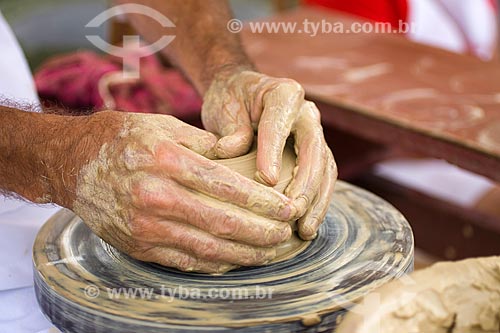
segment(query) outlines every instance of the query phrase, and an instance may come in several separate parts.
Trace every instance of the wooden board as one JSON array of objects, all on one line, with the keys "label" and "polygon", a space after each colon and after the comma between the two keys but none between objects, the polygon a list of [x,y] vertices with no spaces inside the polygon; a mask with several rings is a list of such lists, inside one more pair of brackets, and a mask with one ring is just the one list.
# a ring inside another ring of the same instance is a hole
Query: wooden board
[{"label": "wooden board", "polygon": [[303,31],[297,32],[306,18],[310,24],[341,23],[348,29],[352,23],[361,20],[337,12],[306,7],[273,17],[268,20],[274,23],[284,22],[297,23],[296,32],[252,33],[249,25],[243,32],[243,41],[248,53],[261,71],[273,76],[293,78],[303,85],[309,97],[320,104],[324,125],[337,127],[377,142],[395,145],[439,158],[444,158],[462,167],[500,181],[500,66],[483,62],[477,59],[410,42],[402,36],[393,34],[357,33],[319,33],[314,36]]},{"label": "wooden board", "polygon": [[[343,182],[338,182],[335,195],[326,218],[320,229],[318,238],[305,250],[293,259],[261,267],[246,267],[218,276],[183,272],[131,259],[102,241],[91,232],[79,218],[69,211],[62,210],[50,219],[39,232],[34,247],[34,271],[36,295],[43,312],[62,332],[81,333],[150,332],[322,332],[331,330],[336,326],[337,317],[364,295],[381,285],[413,269],[413,235],[407,222],[401,214],[386,202],[370,193]],[[143,291],[143,297],[113,296],[113,290],[120,292],[120,288]]]}]

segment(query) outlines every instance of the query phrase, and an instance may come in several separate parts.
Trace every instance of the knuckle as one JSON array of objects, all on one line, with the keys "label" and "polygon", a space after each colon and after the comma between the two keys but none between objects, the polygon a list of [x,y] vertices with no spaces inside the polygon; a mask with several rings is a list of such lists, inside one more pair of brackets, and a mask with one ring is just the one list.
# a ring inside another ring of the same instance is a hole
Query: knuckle
[{"label": "knuckle", "polygon": [[131,218],[129,222],[129,227],[131,234],[132,238],[140,240],[143,239],[147,239],[152,236],[150,235],[153,227],[153,222],[151,219],[141,215],[138,215]]},{"label": "knuckle", "polygon": [[[154,147],[151,148],[152,151],[151,156],[151,164],[156,165],[161,164],[165,168],[171,170],[176,170],[179,159],[180,154],[182,154],[182,149],[177,143],[172,140],[175,140],[171,138],[169,139],[158,139]],[[173,135],[171,132],[167,135],[171,136]]]},{"label": "knuckle", "polygon": [[120,162],[125,170],[132,171],[137,170],[141,168],[146,165],[152,164],[152,158],[145,152],[143,148],[139,146],[135,143],[136,144],[127,144],[119,154],[119,164]]},{"label": "knuckle", "polygon": [[182,125],[184,124],[182,121],[175,117],[171,115],[165,115],[161,114],[163,115],[158,115],[156,116],[158,120],[163,122],[165,124],[171,125],[171,123],[174,123],[174,125]]},{"label": "knuckle", "polygon": [[270,80],[268,86],[263,89],[268,92],[265,95],[270,92],[272,96],[273,95],[285,96],[298,94],[299,98],[304,98],[305,93],[303,87],[296,81],[292,79],[286,78],[275,78]]},{"label": "knuckle", "polygon": [[304,109],[306,110],[306,114],[311,118],[318,122],[320,122],[321,116],[320,112],[315,103],[311,101],[305,101],[304,104]]},{"label": "knuckle", "polygon": [[226,215],[220,218],[217,222],[213,224],[213,229],[211,233],[218,237],[227,238],[234,238],[239,232],[241,228],[239,221],[235,218],[226,214]]},{"label": "knuckle", "polygon": [[144,177],[144,175],[139,174],[131,183],[132,203],[137,206],[143,208],[154,206],[170,210],[177,206],[176,198],[169,194],[168,186],[167,182],[151,177]]},{"label": "knuckle", "polygon": [[221,255],[220,247],[218,242],[211,240],[204,240],[206,241],[201,241],[194,244],[193,252],[197,253],[198,255],[199,256],[211,261],[214,261],[219,259]]},{"label": "knuckle", "polygon": [[285,241],[289,240],[292,235],[292,230],[291,226],[287,223],[281,222],[270,234],[268,238],[268,244],[271,245],[276,245]]},{"label": "knuckle", "polygon": [[282,80],[279,86],[277,87],[280,89],[290,90],[295,91],[300,93],[304,93],[304,90],[302,86],[296,81],[292,79],[282,79]]}]

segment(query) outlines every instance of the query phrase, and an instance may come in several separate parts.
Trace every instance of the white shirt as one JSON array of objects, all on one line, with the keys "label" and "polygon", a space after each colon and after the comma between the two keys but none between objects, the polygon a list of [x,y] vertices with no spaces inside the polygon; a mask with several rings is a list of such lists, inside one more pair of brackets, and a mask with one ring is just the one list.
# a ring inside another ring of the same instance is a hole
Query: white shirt
[{"label": "white shirt", "polygon": [[[33,289],[32,266],[32,245],[37,232],[41,225],[60,208],[54,206],[46,207],[36,206],[22,201],[0,196],[0,333],[23,333],[46,332],[52,326],[41,313],[35,298]],[[18,105],[30,105],[35,106],[39,103],[31,73],[23,53],[12,32],[0,12],[0,102],[12,101]]]}]

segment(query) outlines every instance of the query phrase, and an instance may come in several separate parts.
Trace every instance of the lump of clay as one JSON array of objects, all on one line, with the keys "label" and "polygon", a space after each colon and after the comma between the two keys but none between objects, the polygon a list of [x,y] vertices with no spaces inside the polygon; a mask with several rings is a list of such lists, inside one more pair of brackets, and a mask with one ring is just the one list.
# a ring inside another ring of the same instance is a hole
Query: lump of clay
[{"label": "lump of clay", "polygon": [[[248,178],[253,179],[257,170],[256,165],[256,159],[257,151],[255,146],[248,154],[237,158],[216,160],[218,161],[215,161],[235,171]],[[293,171],[296,165],[296,156],[291,144],[286,144],[282,156],[282,165],[278,182],[274,187],[274,189],[282,193],[293,178]],[[303,241],[294,233],[290,240],[277,246],[277,257],[271,262],[277,262],[290,259],[292,258],[304,250],[310,243],[310,241]],[[292,229],[295,230],[295,225],[292,223]]]},{"label": "lump of clay", "polygon": [[500,256],[493,257],[469,259],[461,261],[437,263],[426,269],[420,270],[389,283],[369,294],[351,310],[338,328],[336,333],[449,333],[500,332]]},{"label": "lump of clay", "polygon": [[[236,158],[215,160],[220,164],[224,165],[244,176],[253,180],[257,170],[256,165],[257,152],[256,147],[253,147],[249,153],[245,155]],[[296,156],[291,144],[286,144],[282,156],[282,165],[279,180],[274,189],[282,193],[283,193],[293,176],[293,171],[296,164]]]}]

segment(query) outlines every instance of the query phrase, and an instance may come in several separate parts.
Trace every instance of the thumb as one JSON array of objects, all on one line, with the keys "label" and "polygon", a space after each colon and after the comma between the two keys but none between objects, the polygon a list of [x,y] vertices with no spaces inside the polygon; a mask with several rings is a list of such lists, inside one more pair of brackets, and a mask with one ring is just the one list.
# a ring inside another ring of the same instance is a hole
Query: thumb
[{"label": "thumb", "polygon": [[243,124],[234,130],[223,136],[219,139],[215,147],[215,152],[218,158],[231,158],[235,157],[240,156],[248,152],[252,144],[254,135],[252,127],[248,123],[248,126]]},{"label": "thumb", "polygon": [[235,103],[227,104],[225,103],[220,110],[207,109],[205,104],[202,113],[202,121],[205,129],[216,134],[220,137],[215,146],[215,154],[220,158],[231,158],[243,155],[248,152],[253,142],[254,132],[251,123],[250,117],[244,105]]},{"label": "thumb", "polygon": [[183,146],[207,158],[212,159],[218,158],[215,149],[218,140],[216,136],[209,132],[199,128],[186,124],[183,126],[179,127],[176,134],[176,141]]}]

